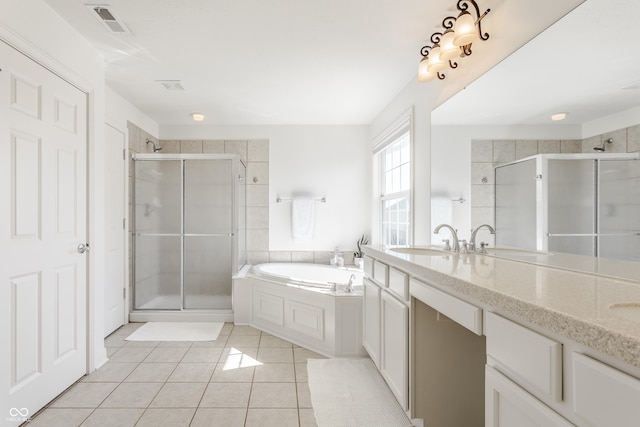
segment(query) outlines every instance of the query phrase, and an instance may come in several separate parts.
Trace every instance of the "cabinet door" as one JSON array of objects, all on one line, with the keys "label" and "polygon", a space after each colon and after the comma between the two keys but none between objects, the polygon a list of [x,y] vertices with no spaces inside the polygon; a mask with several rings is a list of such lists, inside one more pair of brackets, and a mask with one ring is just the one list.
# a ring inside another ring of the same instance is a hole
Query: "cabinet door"
[{"label": "cabinet door", "polygon": [[485,374],[485,427],[572,427],[572,424],[494,369],[486,365]]},{"label": "cabinet door", "polygon": [[573,377],[574,413],[591,426],[605,427],[609,426],[624,427],[637,427],[640,423],[640,380],[589,357],[578,353],[573,353]]},{"label": "cabinet door", "polygon": [[383,292],[381,299],[381,344],[380,371],[392,391],[404,410],[408,410],[408,326],[409,308],[387,292]]},{"label": "cabinet door", "polygon": [[378,368],[380,367],[379,361],[380,345],[380,296],[381,290],[379,286],[373,283],[369,279],[365,279],[363,283],[364,298],[363,321],[363,332],[364,340],[363,345]]}]

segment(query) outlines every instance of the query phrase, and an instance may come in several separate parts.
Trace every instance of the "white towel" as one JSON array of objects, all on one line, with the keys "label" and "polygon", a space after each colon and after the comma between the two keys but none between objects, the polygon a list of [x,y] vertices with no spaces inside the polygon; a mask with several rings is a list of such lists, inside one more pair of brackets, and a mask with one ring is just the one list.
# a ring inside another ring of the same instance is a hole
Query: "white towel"
[{"label": "white towel", "polygon": [[294,197],[292,200],[292,237],[297,240],[312,240],[314,232],[314,199],[310,197]]}]

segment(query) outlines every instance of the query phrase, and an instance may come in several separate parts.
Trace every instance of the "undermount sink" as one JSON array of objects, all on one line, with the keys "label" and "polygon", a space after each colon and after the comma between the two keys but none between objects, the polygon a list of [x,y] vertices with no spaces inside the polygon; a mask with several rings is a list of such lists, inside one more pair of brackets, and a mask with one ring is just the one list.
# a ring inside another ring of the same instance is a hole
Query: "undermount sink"
[{"label": "undermount sink", "polygon": [[433,248],[411,247],[398,247],[396,248],[391,248],[391,252],[392,251],[399,253],[415,255],[437,256],[441,255],[445,255],[448,253],[439,249]]},{"label": "undermount sink", "polygon": [[636,322],[640,322],[640,302],[629,302],[627,303],[620,303],[612,304],[609,308],[613,313],[617,315]]},{"label": "undermount sink", "polygon": [[542,251],[526,250],[524,249],[512,248],[489,247],[485,249],[487,255],[504,256],[523,256],[552,255],[551,253]]}]

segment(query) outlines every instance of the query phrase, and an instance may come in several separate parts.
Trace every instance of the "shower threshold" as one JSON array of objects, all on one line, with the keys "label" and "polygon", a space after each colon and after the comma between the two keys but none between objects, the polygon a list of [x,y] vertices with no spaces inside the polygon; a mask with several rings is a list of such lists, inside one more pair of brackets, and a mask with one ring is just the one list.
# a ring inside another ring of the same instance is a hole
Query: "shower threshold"
[{"label": "shower threshold", "polygon": [[167,321],[191,321],[195,322],[212,321],[233,322],[233,312],[231,308],[227,308],[231,306],[231,296],[195,295],[185,297],[185,305],[190,308],[180,309],[181,308],[172,309],[167,307],[179,307],[181,304],[181,295],[163,295],[156,297],[130,312],[129,319],[132,322],[145,322],[154,321],[158,322]]}]

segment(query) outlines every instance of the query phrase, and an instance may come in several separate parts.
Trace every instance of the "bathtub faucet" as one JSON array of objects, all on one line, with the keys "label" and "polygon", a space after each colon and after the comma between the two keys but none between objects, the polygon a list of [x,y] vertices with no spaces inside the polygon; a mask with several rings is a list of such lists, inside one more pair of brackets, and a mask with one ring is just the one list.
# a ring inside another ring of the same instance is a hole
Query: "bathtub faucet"
[{"label": "bathtub faucet", "polygon": [[349,293],[353,291],[353,284],[356,279],[356,275],[355,274],[351,274],[347,285],[345,289],[345,292],[349,292]]}]

